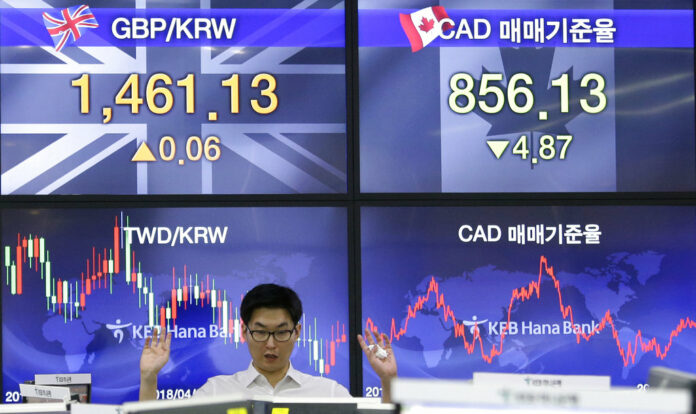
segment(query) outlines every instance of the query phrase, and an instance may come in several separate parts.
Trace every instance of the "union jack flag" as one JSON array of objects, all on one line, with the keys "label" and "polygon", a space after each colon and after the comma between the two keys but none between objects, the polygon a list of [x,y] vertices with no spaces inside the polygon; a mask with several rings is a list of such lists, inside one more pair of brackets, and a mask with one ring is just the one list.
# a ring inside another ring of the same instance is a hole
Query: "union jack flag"
[{"label": "union jack flag", "polygon": [[80,28],[94,28],[98,27],[97,21],[87,5],[80,5],[61,10],[61,15],[57,18],[51,16],[47,13],[43,13],[44,23],[54,42],[56,51],[61,51],[72,35],[72,42],[77,41],[82,35]]}]

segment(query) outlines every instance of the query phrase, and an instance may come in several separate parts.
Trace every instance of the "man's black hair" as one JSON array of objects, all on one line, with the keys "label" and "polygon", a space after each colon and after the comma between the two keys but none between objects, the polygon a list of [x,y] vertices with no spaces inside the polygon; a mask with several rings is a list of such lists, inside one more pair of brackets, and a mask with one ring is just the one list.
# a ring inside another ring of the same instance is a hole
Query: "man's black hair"
[{"label": "man's black hair", "polygon": [[295,326],[299,321],[302,314],[302,304],[297,294],[290,288],[273,284],[260,284],[249,291],[243,298],[240,309],[241,317],[245,325],[248,325],[254,310],[258,308],[284,309],[288,311]]}]

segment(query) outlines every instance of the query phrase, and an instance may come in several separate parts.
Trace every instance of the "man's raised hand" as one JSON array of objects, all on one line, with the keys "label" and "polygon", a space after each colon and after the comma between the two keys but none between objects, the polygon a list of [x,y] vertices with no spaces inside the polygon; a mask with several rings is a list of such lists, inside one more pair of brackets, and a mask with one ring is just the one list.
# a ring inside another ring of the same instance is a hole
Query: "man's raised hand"
[{"label": "man's raised hand", "polygon": [[366,327],[365,332],[365,337],[358,335],[357,338],[359,343],[371,366],[380,379],[382,384],[382,402],[391,402],[390,394],[390,381],[397,376],[397,367],[396,360],[389,337],[385,333],[380,334],[376,331],[370,332]]},{"label": "man's raised hand", "polygon": [[140,359],[140,369],[141,377],[149,378],[156,377],[160,370],[162,369],[169,359],[170,353],[171,333],[160,333],[161,328],[157,329],[154,329],[152,336],[147,338]]}]

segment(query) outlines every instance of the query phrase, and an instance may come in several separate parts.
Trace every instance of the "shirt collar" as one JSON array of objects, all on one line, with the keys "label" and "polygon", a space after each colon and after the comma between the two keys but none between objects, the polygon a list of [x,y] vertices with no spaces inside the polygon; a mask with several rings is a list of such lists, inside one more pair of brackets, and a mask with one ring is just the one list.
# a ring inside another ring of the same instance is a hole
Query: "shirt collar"
[{"label": "shirt collar", "polygon": [[240,373],[240,381],[247,389],[254,381],[258,377],[262,375],[255,369],[253,365],[253,360],[249,365],[248,369]]},{"label": "shirt collar", "polygon": [[286,372],[286,377],[287,377],[291,379],[301,386],[303,385],[302,373],[294,368],[290,362],[290,364],[287,374]]},{"label": "shirt collar", "polygon": [[[253,361],[251,361],[247,370],[243,371],[241,374],[241,383],[247,388],[258,378],[264,376],[260,373],[259,373],[253,365]],[[288,370],[285,377],[291,379],[299,385],[303,385],[302,373],[294,368],[290,361]],[[281,379],[282,382],[285,379]]]}]

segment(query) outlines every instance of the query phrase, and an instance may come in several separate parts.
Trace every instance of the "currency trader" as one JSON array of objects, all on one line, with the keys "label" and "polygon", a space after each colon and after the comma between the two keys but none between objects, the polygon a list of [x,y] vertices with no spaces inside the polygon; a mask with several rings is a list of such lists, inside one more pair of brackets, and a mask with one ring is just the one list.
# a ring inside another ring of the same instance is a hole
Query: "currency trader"
[{"label": "currency trader", "polygon": [[[240,309],[242,321],[241,327],[251,356],[251,361],[247,369],[231,375],[223,375],[212,377],[195,393],[195,397],[231,394],[241,394],[246,396],[261,395],[296,397],[351,397],[347,389],[331,379],[309,375],[296,370],[289,360],[302,328],[299,322],[302,314],[302,304],[298,296],[292,289],[274,284],[261,284],[250,290],[243,299]],[[140,400],[154,400],[157,396],[157,375],[169,359],[171,339],[171,333],[159,333],[156,329],[151,338],[147,338],[140,359]],[[381,379],[384,402],[389,402],[390,380],[398,375],[396,361],[387,334],[365,331],[365,336],[358,335],[357,339],[371,366]]]}]

